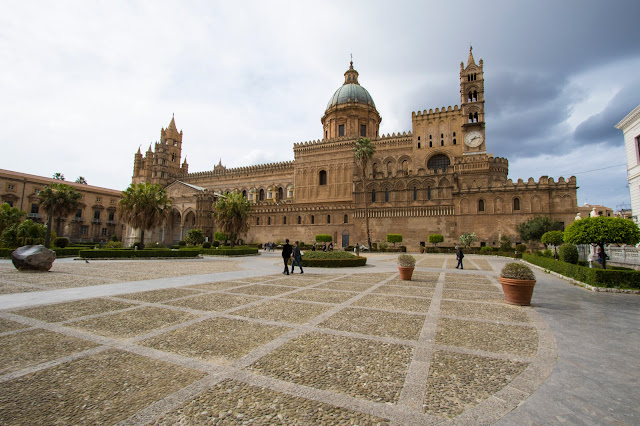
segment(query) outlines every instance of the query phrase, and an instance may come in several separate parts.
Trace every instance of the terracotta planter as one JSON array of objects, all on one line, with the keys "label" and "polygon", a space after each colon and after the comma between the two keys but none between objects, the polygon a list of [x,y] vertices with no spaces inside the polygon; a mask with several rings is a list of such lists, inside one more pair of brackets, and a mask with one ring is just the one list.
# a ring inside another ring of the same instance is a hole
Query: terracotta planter
[{"label": "terracotta planter", "polygon": [[408,267],[398,266],[399,274],[401,280],[411,280],[414,269],[414,267]]},{"label": "terracotta planter", "polygon": [[516,305],[525,306],[530,305],[534,287],[536,280],[528,280],[514,279],[499,277],[507,303]]}]

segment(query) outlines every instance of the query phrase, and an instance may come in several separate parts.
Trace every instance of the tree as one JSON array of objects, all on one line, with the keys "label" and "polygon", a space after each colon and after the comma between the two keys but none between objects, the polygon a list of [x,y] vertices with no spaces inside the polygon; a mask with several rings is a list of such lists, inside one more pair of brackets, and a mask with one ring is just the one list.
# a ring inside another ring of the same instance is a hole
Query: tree
[{"label": "tree", "polygon": [[205,238],[204,234],[202,230],[198,228],[195,228],[188,231],[186,240],[188,244],[195,245],[199,245],[204,243],[205,239]]},{"label": "tree", "polygon": [[390,242],[394,244],[394,248],[396,243],[399,243],[403,241],[402,235],[400,234],[387,234],[386,239],[387,242]]},{"label": "tree", "polygon": [[542,236],[547,232],[552,231],[562,231],[563,226],[561,223],[553,221],[550,217],[541,216],[537,216],[517,225],[516,229],[523,241],[540,241]]},{"label": "tree", "polygon": [[355,145],[354,152],[356,163],[360,166],[362,183],[363,187],[365,220],[367,237],[368,247],[370,250],[372,246],[371,242],[368,210],[368,206],[366,184],[366,179],[367,167],[375,152],[375,147],[368,138],[359,138]]},{"label": "tree", "polygon": [[557,260],[557,247],[561,245],[564,241],[564,231],[549,231],[543,234],[541,238],[541,242],[546,245],[554,245],[554,256]]},{"label": "tree", "polygon": [[429,243],[433,244],[436,248],[438,243],[442,243],[444,240],[444,239],[443,235],[439,234],[430,234],[428,238]]},{"label": "tree", "polygon": [[[564,233],[564,241],[571,244],[596,244],[604,254],[605,244],[637,244],[640,240],[640,231],[637,225],[630,220],[614,217],[588,217],[576,221],[567,227]],[[606,270],[606,256],[603,256],[603,261],[602,265]]]},{"label": "tree", "polygon": [[45,229],[42,224],[36,223],[29,219],[19,223],[15,223],[5,229],[1,236],[2,245],[6,247],[16,247],[26,245],[42,244],[45,238]]},{"label": "tree", "polygon": [[122,194],[122,197],[118,204],[118,211],[120,216],[123,221],[135,229],[141,229],[141,234],[140,249],[144,248],[145,231],[150,230],[162,224],[162,223],[170,211],[171,203],[164,188],[157,184],[146,183],[131,184]]},{"label": "tree", "polygon": [[20,223],[26,217],[26,212],[23,211],[15,207],[11,207],[8,203],[2,203],[0,206],[0,236],[4,230],[12,225]]},{"label": "tree", "polygon": [[468,232],[459,236],[459,240],[461,244],[463,244],[464,247],[469,248],[472,243],[478,240],[475,233],[468,233]]},{"label": "tree", "polygon": [[328,234],[318,234],[316,235],[315,236],[315,241],[318,242],[332,242],[332,236]]},{"label": "tree", "polygon": [[231,246],[234,246],[239,234],[246,232],[249,228],[249,218],[251,206],[247,198],[237,191],[218,196],[218,200],[213,204],[214,211],[212,215],[219,229],[228,235],[231,242]]},{"label": "tree", "polygon": [[57,172],[51,177],[56,180],[60,180],[64,181],[65,179],[64,175],[61,173]]},{"label": "tree", "polygon": [[48,212],[48,216],[45,240],[45,247],[49,248],[51,240],[52,222],[53,218],[56,217],[56,234],[60,236],[60,225],[68,216],[76,211],[81,195],[72,187],[66,184],[60,183],[52,183],[39,192],[40,204],[44,210]]},{"label": "tree", "polygon": [[79,176],[75,181],[75,183],[87,185],[87,181],[86,180],[83,176]]},{"label": "tree", "polygon": [[223,232],[217,231],[214,234],[214,239],[215,241],[219,241],[223,243],[227,241],[229,239],[227,235]]}]

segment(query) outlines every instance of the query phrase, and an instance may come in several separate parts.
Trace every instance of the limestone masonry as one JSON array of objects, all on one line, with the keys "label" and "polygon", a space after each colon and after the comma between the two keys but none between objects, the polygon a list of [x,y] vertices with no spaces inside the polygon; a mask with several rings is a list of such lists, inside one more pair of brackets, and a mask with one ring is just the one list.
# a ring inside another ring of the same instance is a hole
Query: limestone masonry
[{"label": "limestone masonry", "polygon": [[[211,171],[189,173],[186,160],[182,162],[182,131],[178,132],[174,118],[161,133],[161,139],[143,155],[139,149],[134,158],[133,183],[149,181],[165,185],[173,203],[173,212],[167,224],[149,235],[150,239],[170,244],[184,238],[190,228],[201,228],[210,239],[216,229],[211,213],[216,194],[237,190],[245,195],[253,205],[249,231],[244,238],[246,242],[264,242],[288,239],[312,242],[316,234],[331,234],[337,247],[366,242],[364,207],[368,202],[372,241],[384,241],[389,233],[402,234],[406,246],[414,250],[433,233],[444,234],[446,244],[453,244],[461,233],[475,232],[481,244],[496,245],[503,234],[517,241],[516,225],[536,215],[545,215],[567,225],[573,221],[577,211],[576,178],[559,178],[557,182],[547,176],[514,182],[508,177],[508,161],[488,153],[485,137],[484,84],[483,61],[476,63],[470,49],[467,64],[460,63],[460,105],[431,109],[412,113],[412,131],[380,136],[379,127],[382,119],[369,92],[359,82],[359,75],[352,63],[344,75],[344,82],[331,97],[322,118],[322,139],[294,144],[294,161],[228,169],[220,163]],[[354,156],[354,144],[361,137],[369,138],[377,150],[367,170],[367,186],[363,187]],[[133,230],[128,230],[127,239],[131,242],[137,237]]]}]

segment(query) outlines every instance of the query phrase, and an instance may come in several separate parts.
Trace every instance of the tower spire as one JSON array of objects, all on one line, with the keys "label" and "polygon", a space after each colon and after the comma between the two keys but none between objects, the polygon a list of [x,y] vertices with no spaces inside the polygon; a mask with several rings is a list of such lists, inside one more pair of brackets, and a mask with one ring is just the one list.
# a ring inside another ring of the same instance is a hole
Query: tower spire
[{"label": "tower spire", "polygon": [[475,65],[475,61],[472,52],[472,45],[470,45],[469,54],[467,65],[467,67],[472,64]]}]

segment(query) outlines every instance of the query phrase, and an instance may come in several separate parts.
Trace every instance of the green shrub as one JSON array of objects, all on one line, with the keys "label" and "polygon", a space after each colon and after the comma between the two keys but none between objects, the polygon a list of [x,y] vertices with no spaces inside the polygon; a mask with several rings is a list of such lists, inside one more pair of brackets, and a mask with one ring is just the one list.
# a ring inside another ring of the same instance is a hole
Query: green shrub
[{"label": "green shrub", "polygon": [[233,256],[254,255],[258,254],[258,249],[254,247],[236,247],[232,248],[217,248],[203,249],[201,250],[202,254],[206,255],[221,256]]},{"label": "green shrub", "polygon": [[191,245],[200,245],[204,243],[205,242],[205,238],[204,234],[202,230],[198,228],[193,228],[188,231],[186,241]]},{"label": "green shrub", "polygon": [[168,249],[140,250],[107,249],[95,249],[93,250],[80,250],[78,254],[82,258],[88,259],[105,258],[193,258],[199,256],[199,250],[172,250]]},{"label": "green shrub", "polygon": [[521,263],[507,263],[501,271],[500,276],[504,278],[516,279],[523,280],[535,280],[535,276],[533,272],[530,267],[526,265]]},{"label": "green shrub", "polygon": [[54,245],[55,247],[64,248],[68,246],[70,242],[69,238],[65,237],[57,237],[54,241]]},{"label": "green shrub", "polygon": [[506,235],[502,235],[500,239],[500,251],[511,251],[512,247],[511,248],[512,243],[510,237]]},{"label": "green shrub", "polygon": [[493,253],[493,251],[494,251],[492,247],[485,246],[480,248],[480,253],[482,254],[486,254]]},{"label": "green shrub", "polygon": [[572,244],[565,243],[560,246],[558,250],[559,258],[563,261],[572,264],[577,264],[579,257],[578,251],[576,246]]},{"label": "green shrub", "polygon": [[443,235],[439,234],[430,234],[428,237],[428,242],[436,247],[437,245],[438,244],[444,242],[444,238]]},{"label": "green shrub", "polygon": [[358,257],[351,253],[343,251],[325,252],[305,252],[305,254],[302,258],[302,267],[349,267],[364,266],[367,260],[366,257]]},{"label": "green shrub", "polygon": [[182,247],[186,246],[187,244],[185,240],[180,240],[178,243],[179,246]]},{"label": "green shrub", "polygon": [[630,289],[640,289],[640,271],[620,271],[614,270],[596,269],[555,260],[538,256],[532,256],[528,254],[524,254],[524,259],[533,264],[576,280],[596,287]]},{"label": "green shrub", "polygon": [[387,242],[395,244],[403,241],[402,235],[400,234],[387,234],[386,239]]},{"label": "green shrub", "polygon": [[119,248],[123,248],[124,246],[122,242],[118,241],[109,241],[105,246],[105,248],[110,249]]},{"label": "green shrub", "polygon": [[56,257],[73,257],[78,256],[79,251],[84,249],[85,248],[77,247],[71,247],[61,248],[55,247],[51,249],[56,252]]},{"label": "green shrub", "polygon": [[202,248],[205,249],[211,248],[211,243],[207,241],[202,244]]},{"label": "green shrub", "polygon": [[315,241],[318,242],[332,242],[332,236],[327,234],[319,234],[315,236]]},{"label": "green shrub", "polygon": [[520,253],[524,253],[526,250],[526,245],[524,244],[517,244],[516,247],[516,251]]},{"label": "green shrub", "polygon": [[13,248],[0,248],[0,258],[11,258],[11,256],[12,252],[16,249]]}]

